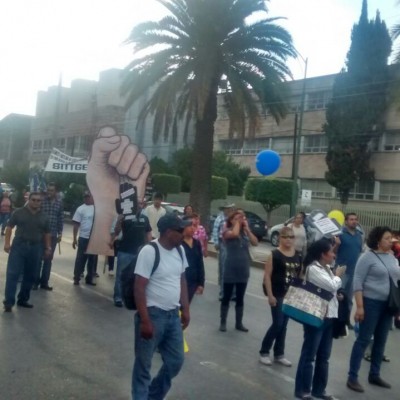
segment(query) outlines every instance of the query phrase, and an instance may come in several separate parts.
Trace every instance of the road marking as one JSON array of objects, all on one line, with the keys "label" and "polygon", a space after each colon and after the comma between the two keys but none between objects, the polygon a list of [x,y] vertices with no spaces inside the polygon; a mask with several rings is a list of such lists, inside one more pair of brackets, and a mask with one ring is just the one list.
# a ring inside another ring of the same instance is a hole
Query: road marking
[{"label": "road marking", "polygon": [[[108,300],[113,303],[113,299],[112,298],[92,289],[87,286],[83,285],[79,285],[82,290],[85,290],[97,295],[98,296]],[[65,277],[57,273],[53,272],[52,271],[52,275],[57,277],[57,278],[62,280],[66,282],[72,283],[71,280],[71,279]]]}]

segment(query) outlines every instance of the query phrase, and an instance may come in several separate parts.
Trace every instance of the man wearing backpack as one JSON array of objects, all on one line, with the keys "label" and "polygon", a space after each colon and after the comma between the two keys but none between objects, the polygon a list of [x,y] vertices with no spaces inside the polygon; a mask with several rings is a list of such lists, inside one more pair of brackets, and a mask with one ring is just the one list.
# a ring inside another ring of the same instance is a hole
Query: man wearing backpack
[{"label": "man wearing backpack", "polygon": [[[134,289],[136,305],[138,311],[135,315],[135,359],[132,378],[132,398],[135,400],[164,399],[171,386],[172,379],[179,373],[184,361],[183,338],[183,331],[188,325],[190,320],[188,296],[185,274],[185,270],[188,265],[184,251],[180,245],[182,241],[184,227],[192,223],[189,219],[185,221],[173,214],[168,214],[160,218],[157,225],[161,237],[153,242],[158,246],[160,258],[157,269],[153,270],[156,252],[152,246],[144,246],[139,253],[135,270],[135,284]],[[163,363],[157,375],[152,379],[150,374],[152,357],[157,348],[160,352]]]}]

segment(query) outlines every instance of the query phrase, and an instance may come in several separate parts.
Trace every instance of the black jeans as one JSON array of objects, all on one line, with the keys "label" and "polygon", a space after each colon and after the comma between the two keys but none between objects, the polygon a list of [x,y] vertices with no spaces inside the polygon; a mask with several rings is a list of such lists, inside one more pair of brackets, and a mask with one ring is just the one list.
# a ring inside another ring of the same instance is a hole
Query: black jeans
[{"label": "black jeans", "polygon": [[97,265],[97,255],[86,254],[86,251],[88,246],[89,240],[85,238],[79,237],[78,242],[78,246],[74,270],[74,281],[79,282],[81,275],[84,271],[86,262],[87,264],[87,273],[85,278],[86,282],[92,282],[95,270],[95,266]]},{"label": "black jeans", "polygon": [[232,294],[234,287],[236,288],[236,306],[239,307],[243,307],[244,301],[244,297],[247,285],[247,282],[241,283],[225,283],[224,281],[223,286],[223,296],[221,304],[224,306],[229,306],[229,304]]},{"label": "black jeans", "polygon": [[274,343],[274,357],[277,358],[284,356],[286,332],[288,321],[288,317],[282,312],[282,308],[283,298],[276,298],[277,302],[276,307],[271,307],[272,323],[265,336],[262,343],[260,351],[260,355],[269,355],[271,347]]},{"label": "black jeans", "polygon": [[[49,258],[45,259],[40,258],[37,274],[35,280],[35,284],[37,285],[48,286],[48,282],[49,282],[52,264],[52,262],[54,254],[57,244],[57,236],[52,236],[51,239],[51,253]],[[43,252],[44,254],[44,250],[43,248]]]}]

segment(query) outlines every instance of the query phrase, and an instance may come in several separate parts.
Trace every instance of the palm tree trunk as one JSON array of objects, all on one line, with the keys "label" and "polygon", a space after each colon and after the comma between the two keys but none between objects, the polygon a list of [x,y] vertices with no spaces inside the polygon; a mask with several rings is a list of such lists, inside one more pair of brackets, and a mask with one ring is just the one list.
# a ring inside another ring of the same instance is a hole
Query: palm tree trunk
[{"label": "palm tree trunk", "polygon": [[214,126],[217,116],[217,85],[216,89],[210,93],[206,106],[203,119],[197,119],[195,126],[195,136],[192,169],[192,176],[190,196],[190,203],[200,215],[202,224],[207,228],[209,224],[211,197],[211,183],[214,133]]}]

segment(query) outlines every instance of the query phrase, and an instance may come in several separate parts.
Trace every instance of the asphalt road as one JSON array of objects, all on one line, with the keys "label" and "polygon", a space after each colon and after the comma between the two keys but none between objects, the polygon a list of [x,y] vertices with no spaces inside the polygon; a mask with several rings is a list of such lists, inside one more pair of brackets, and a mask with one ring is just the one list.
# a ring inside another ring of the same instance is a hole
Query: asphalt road
[{"label": "asphalt road", "polygon": [[[111,297],[114,279],[103,273],[103,263],[99,261],[99,277],[96,287],[72,286],[72,273],[75,252],[71,248],[71,230],[67,227],[61,248],[62,254],[56,254],[51,282],[54,287],[54,292],[33,291],[31,301],[36,307],[31,310],[15,308],[12,313],[0,313],[0,400],[129,400],[131,375],[133,359],[133,313],[127,310],[114,307]],[[252,269],[246,297],[244,323],[251,330],[246,334],[234,330],[234,306],[228,318],[228,333],[218,332],[219,312],[216,259],[208,258],[206,262],[206,288],[203,296],[197,296],[192,303],[191,314],[191,323],[186,333],[189,348],[183,369],[174,382],[167,400],[209,399],[214,400],[292,399],[296,367],[302,342],[302,328],[298,323],[290,322],[287,336],[286,357],[293,361],[293,368],[276,365],[269,368],[258,363],[258,352],[261,341],[270,322],[270,312],[261,288],[262,270],[256,268]],[[329,391],[341,399],[400,399],[400,383],[397,373],[400,369],[399,330],[390,332],[386,353],[393,360],[383,365],[382,376],[394,385],[391,391],[370,386],[367,382],[368,362],[363,362],[360,379],[367,391],[360,395],[348,390],[345,385],[349,356],[354,338],[352,332],[348,338],[335,341],[330,366]],[[6,253],[0,252],[0,293],[4,291]],[[158,369],[161,360],[155,355],[153,368]]]}]

